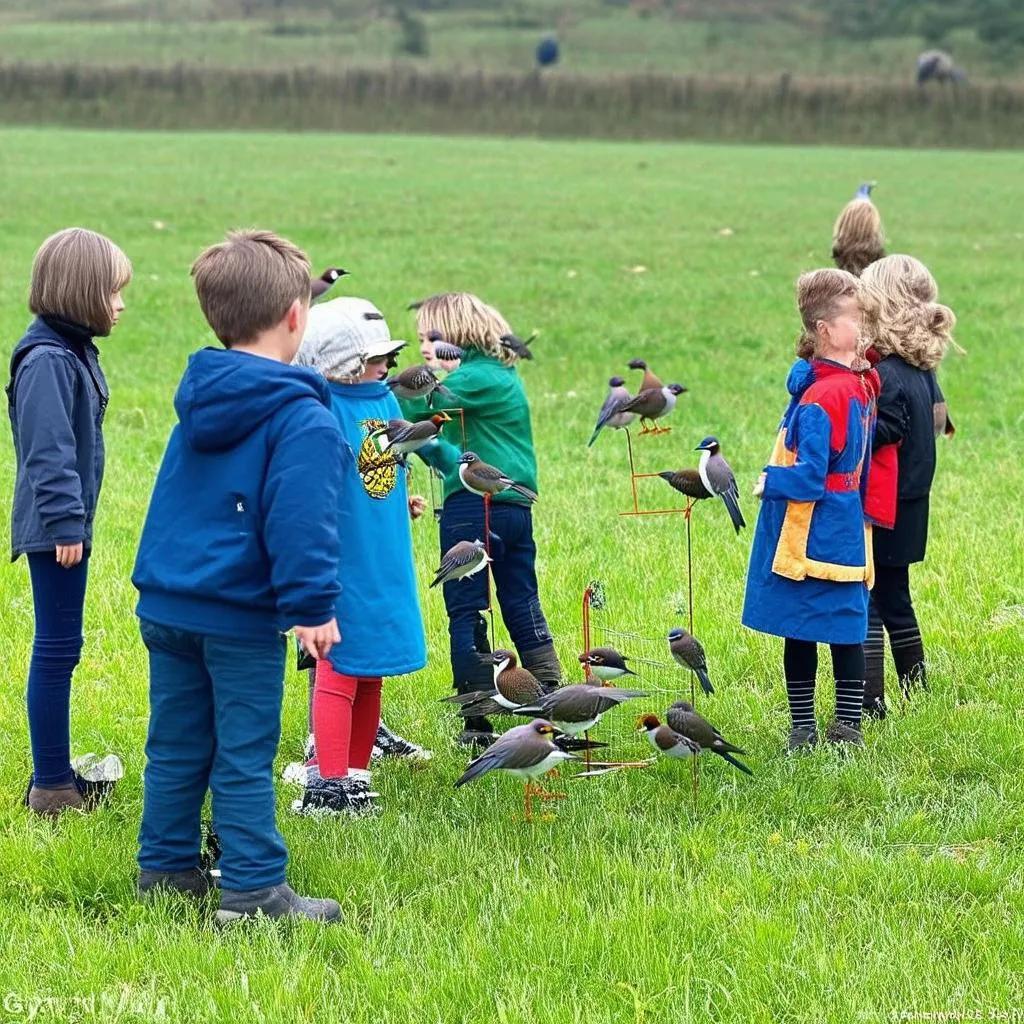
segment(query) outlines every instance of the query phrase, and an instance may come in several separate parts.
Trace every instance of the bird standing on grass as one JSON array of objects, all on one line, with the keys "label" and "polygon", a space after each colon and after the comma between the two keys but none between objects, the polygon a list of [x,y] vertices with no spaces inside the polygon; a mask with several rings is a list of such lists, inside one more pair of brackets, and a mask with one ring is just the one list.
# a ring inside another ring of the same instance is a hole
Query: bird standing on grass
[{"label": "bird standing on grass", "polygon": [[675,759],[688,759],[696,757],[700,752],[700,746],[695,742],[664,724],[654,715],[646,715],[637,720],[636,731],[645,733],[649,741],[656,751],[668,757]]},{"label": "bird standing on grass", "polygon": [[455,402],[455,396],[437,378],[433,371],[425,365],[420,364],[408,368],[387,379],[385,383],[398,398],[406,400],[424,398],[431,404],[435,393],[439,395],[446,401]]},{"label": "bird standing on grass", "polygon": [[511,479],[498,469],[484,462],[473,452],[466,452],[456,461],[459,465],[459,477],[465,489],[487,499],[506,490],[511,489],[524,497],[532,504],[537,500],[537,494],[526,486]]},{"label": "bird standing on grass", "polygon": [[710,436],[703,439],[695,450],[702,452],[697,469],[685,469],[678,471],[665,471],[658,474],[674,488],[690,498],[700,500],[716,496],[722,498],[737,534],[746,524],[739,506],[738,489],[733,471],[721,454],[720,445],[716,437]]},{"label": "bird standing on grass", "polygon": [[612,647],[598,647],[579,655],[579,661],[590,669],[592,675],[603,681],[610,681],[626,675],[636,675],[626,666],[627,658]]},{"label": "bird standing on grass", "polygon": [[603,428],[608,427],[614,429],[620,429],[629,425],[635,419],[635,414],[621,411],[621,407],[632,398],[622,377],[616,376],[609,379],[609,392],[599,412],[596,424],[587,446],[592,446]]},{"label": "bird standing on grass", "polygon": [[573,754],[558,748],[553,741],[555,729],[549,721],[536,719],[530,723],[512,728],[501,736],[482,754],[472,762],[455,784],[456,789],[492,770],[503,771],[525,781],[524,798],[526,820],[532,820],[532,801],[534,796],[546,798],[562,795],[549,793],[538,787],[535,780],[556,768],[562,762],[576,759]]},{"label": "bird standing on grass", "polygon": [[321,298],[341,277],[349,275],[347,271],[341,268],[332,267],[327,269],[317,278],[311,279],[311,302]]},{"label": "bird standing on grass", "polygon": [[485,716],[496,714],[510,714],[543,698],[546,692],[543,686],[529,670],[518,665],[516,655],[509,650],[501,649],[493,653],[494,671],[494,687],[490,690],[481,690],[457,694],[444,698],[442,702],[456,704],[464,717]]},{"label": "bird standing on grass", "polygon": [[432,588],[444,583],[469,577],[485,569],[490,560],[484,542],[478,539],[473,541],[461,541],[452,546],[443,556],[440,565],[430,586]]},{"label": "bird standing on grass", "polygon": [[685,629],[678,627],[671,630],[668,636],[670,651],[673,658],[681,667],[691,670],[696,674],[705,693],[710,695],[715,692],[708,674],[706,657],[704,649],[700,642]]},{"label": "bird standing on grass", "polygon": [[687,701],[678,701],[668,708],[666,717],[669,728],[696,743],[702,751],[710,751],[720,756],[738,769],[751,776],[754,772],[732,755],[746,753],[742,749],[729,743],[710,723],[694,710],[693,706]]},{"label": "bird standing on grass", "polygon": [[684,393],[688,390],[680,384],[672,384],[656,389],[648,389],[642,390],[619,408],[619,413],[633,413],[639,417],[642,429],[641,434],[668,432],[671,428],[651,427],[650,423],[663,417],[673,410],[679,395]]}]

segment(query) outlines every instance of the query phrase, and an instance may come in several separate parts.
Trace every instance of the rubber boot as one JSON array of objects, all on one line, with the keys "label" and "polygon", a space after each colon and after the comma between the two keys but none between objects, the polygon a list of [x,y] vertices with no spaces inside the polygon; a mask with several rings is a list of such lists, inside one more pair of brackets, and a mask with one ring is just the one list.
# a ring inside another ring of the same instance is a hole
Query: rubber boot
[{"label": "rubber boot", "polygon": [[[456,691],[461,694],[478,691],[491,692],[494,685],[494,665],[489,653],[483,655],[475,650],[452,655],[452,665]],[[456,740],[460,746],[477,747],[488,747],[494,740],[493,726],[485,716],[471,716],[463,720],[463,728]]]},{"label": "rubber boot", "polygon": [[863,706],[865,716],[880,720],[886,717],[887,711],[884,695],[885,641],[883,623],[872,614],[869,619],[868,633],[864,646],[866,673]]},{"label": "rubber boot", "polygon": [[918,627],[914,626],[903,630],[894,631],[889,637],[894,661],[901,688],[905,697],[911,696],[912,692],[919,689],[924,691],[928,690],[926,677],[925,658],[922,639]]},{"label": "rubber boot", "polygon": [[552,642],[543,645],[519,652],[522,666],[533,674],[542,685],[546,693],[550,693],[561,685],[563,681],[563,671]]}]

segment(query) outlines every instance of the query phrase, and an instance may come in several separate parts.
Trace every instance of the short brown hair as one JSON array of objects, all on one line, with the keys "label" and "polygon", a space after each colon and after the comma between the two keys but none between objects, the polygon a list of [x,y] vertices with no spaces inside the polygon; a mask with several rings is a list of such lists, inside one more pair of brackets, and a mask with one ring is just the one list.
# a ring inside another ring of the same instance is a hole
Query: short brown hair
[{"label": "short brown hair", "polygon": [[830,268],[825,268],[808,272],[800,276],[797,283],[797,300],[802,322],[803,331],[797,343],[796,353],[799,358],[810,358],[815,352],[817,340],[817,322],[830,321],[836,317],[839,303],[846,298],[859,298],[860,286],[859,279],[847,271]]},{"label": "short brown hair", "polygon": [[226,240],[208,248],[196,259],[191,268],[198,300],[207,321],[220,341],[227,347],[252,340],[279,323],[297,299],[309,303],[311,287],[310,263],[305,253],[292,243],[267,230],[241,230],[228,233]]},{"label": "short brown hair", "polygon": [[71,227],[54,234],[45,240],[36,252],[33,262],[28,306],[35,315],[50,315],[85,327],[97,336],[108,336],[114,324],[110,298],[130,282],[133,267],[124,252],[108,238],[85,228]]},{"label": "short brown hair", "polygon": [[499,311],[472,294],[463,292],[434,295],[424,300],[417,308],[416,317],[417,334],[425,338],[431,331],[437,331],[445,342],[463,348],[475,348],[509,365],[516,360],[514,353],[502,344],[501,338],[512,334],[511,327]]}]

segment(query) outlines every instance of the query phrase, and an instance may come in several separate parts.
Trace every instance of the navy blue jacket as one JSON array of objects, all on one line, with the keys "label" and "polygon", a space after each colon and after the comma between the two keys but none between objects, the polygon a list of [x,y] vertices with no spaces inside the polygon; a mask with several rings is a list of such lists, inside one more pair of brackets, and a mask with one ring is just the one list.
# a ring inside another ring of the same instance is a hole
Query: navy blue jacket
[{"label": "navy blue jacket", "polygon": [[93,523],[104,472],[104,449],[102,428],[109,392],[90,333],[84,328],[50,317],[36,317],[12,353],[7,394],[16,460],[16,477],[11,523],[12,561],[24,553],[51,551],[57,546],[83,542],[88,549],[92,543]]},{"label": "navy blue jacket", "polygon": [[316,626],[330,621],[339,592],[338,496],[341,484],[340,433],[330,410],[327,383],[310,369],[291,366],[245,352],[207,348],[192,355],[173,401],[180,422],[173,429],[158,475],[139,546],[132,582],[139,591],[138,616],[150,622],[203,634],[233,638],[258,638],[299,625]]}]

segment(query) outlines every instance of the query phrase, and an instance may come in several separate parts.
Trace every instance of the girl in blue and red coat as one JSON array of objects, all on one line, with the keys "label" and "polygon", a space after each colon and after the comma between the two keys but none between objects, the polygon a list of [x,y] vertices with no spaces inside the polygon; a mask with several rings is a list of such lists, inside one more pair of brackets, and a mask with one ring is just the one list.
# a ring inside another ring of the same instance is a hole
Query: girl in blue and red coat
[{"label": "girl in blue and red coat", "polygon": [[854,276],[842,270],[822,269],[801,276],[796,289],[803,330],[787,385],[791,396],[772,455],[753,492],[762,499],[751,555],[742,622],[750,628],[785,638],[784,667],[792,724],[788,745],[791,752],[818,744],[814,699],[818,643],[830,644],[836,691],[836,715],[825,733],[829,742],[863,744],[860,728],[865,675],[864,644],[868,623],[868,596],[872,573],[870,528],[864,516],[879,377],[861,356],[859,283]]}]

